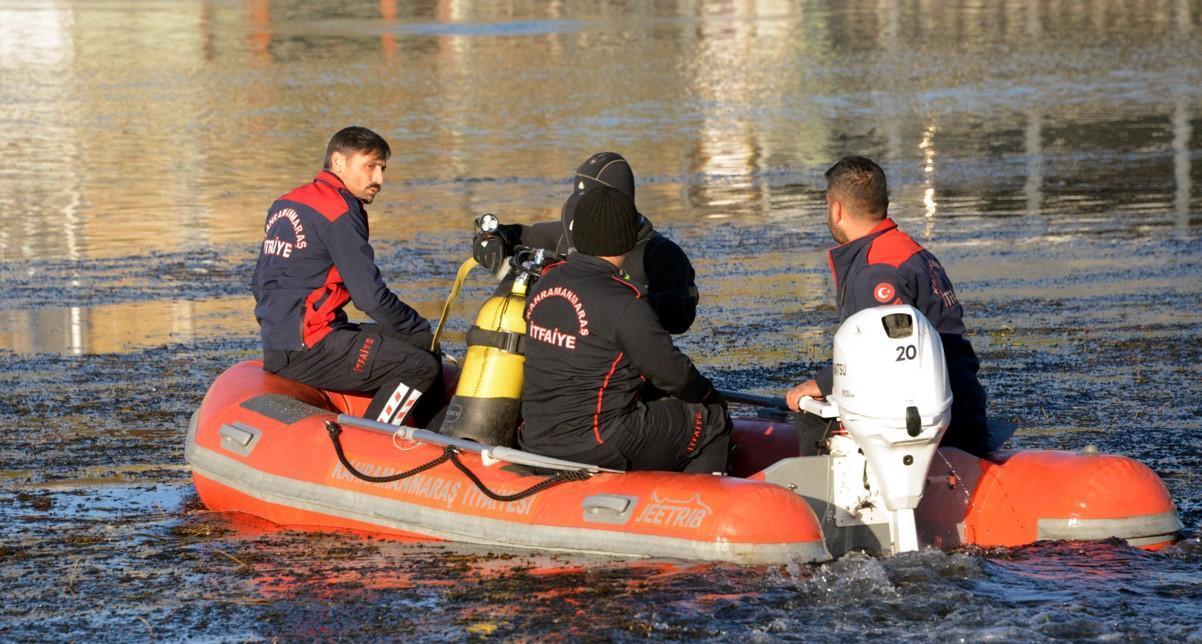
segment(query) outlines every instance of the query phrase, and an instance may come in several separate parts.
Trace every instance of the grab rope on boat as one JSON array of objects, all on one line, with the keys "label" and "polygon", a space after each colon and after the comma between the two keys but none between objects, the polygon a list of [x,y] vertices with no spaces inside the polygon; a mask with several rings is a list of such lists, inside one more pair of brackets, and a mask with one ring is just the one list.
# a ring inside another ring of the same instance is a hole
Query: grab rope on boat
[{"label": "grab rope on boat", "polygon": [[431,461],[407,471],[387,476],[371,476],[360,471],[351,464],[345,455],[340,439],[342,428],[337,422],[326,420],[325,424],[340,463],[354,476],[367,482],[376,483],[387,483],[405,479],[433,468],[445,462],[451,458],[452,448],[448,446],[444,453]]},{"label": "grab rope on boat", "polygon": [[340,440],[342,428],[338,422],[327,420],[325,424],[339,460],[345,469],[355,477],[367,482],[376,483],[388,483],[404,479],[429,470],[445,462],[449,461],[472,481],[477,488],[490,499],[500,502],[510,502],[522,499],[565,482],[586,480],[592,476],[590,472],[578,470],[561,471],[538,482],[525,490],[512,494],[499,494],[488,488],[458,457],[458,451],[451,445],[445,446],[442,454],[431,461],[407,471],[385,476],[374,476],[363,473],[352,465],[346,456]]},{"label": "grab rope on boat", "polygon": [[449,460],[474,483],[479,490],[491,499],[501,502],[509,502],[519,500],[543,490],[569,481],[586,480],[593,475],[589,472],[577,470],[567,471],[561,471],[535,484],[523,491],[508,495],[497,494],[491,490],[464,464],[458,459],[458,455],[452,446],[447,446],[445,454],[449,454]]}]

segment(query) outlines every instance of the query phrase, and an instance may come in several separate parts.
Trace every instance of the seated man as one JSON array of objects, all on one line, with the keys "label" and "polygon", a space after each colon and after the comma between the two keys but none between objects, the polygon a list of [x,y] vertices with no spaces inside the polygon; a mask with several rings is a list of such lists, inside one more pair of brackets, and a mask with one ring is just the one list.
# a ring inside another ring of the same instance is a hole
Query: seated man
[{"label": "seated man", "polygon": [[[367,418],[399,425],[411,412],[416,423],[424,426],[445,404],[440,359],[429,351],[432,338],[430,324],[387,288],[375,263],[369,239],[366,207],[382,187],[383,175],[390,152],[389,144],[377,134],[362,127],[348,127],[335,134],[327,146],[324,168],[311,183],[299,187],[276,200],[267,212],[265,236],[252,280],[266,371],[326,390],[375,395],[367,410]],[[343,308],[351,301],[379,324],[351,324]]]},{"label": "seated man", "polygon": [[[528,322],[522,412],[525,422],[518,435],[519,447],[536,453],[623,470],[673,470],[711,473],[725,471],[731,427],[724,403],[711,384],[676,347],[655,316],[641,288],[618,275],[624,259],[637,242],[640,223],[633,201],[620,190],[602,186],[585,191],[578,201],[573,237],[576,249],[563,262],[550,266],[528,295],[526,316]],[[637,395],[644,377],[669,396],[645,404]]]},{"label": "seated man", "polygon": [[[964,336],[963,309],[941,264],[935,257],[898,228],[888,216],[888,192],[884,171],[868,158],[849,155],[826,171],[829,230],[839,245],[829,251],[829,264],[833,272],[840,321],[868,307],[892,304],[909,304],[921,311],[940,333],[953,397],[951,422],[941,444],[981,455],[987,450],[986,394],[976,376],[980,365],[970,342]],[[831,393],[833,377],[829,364],[811,379],[786,392],[788,406],[795,411],[802,396],[821,398]],[[814,442],[822,439],[822,426],[813,417],[803,413],[799,426],[803,455],[814,453]]]},{"label": "seated man", "polygon": [[[530,226],[516,225],[502,225],[495,234],[479,234],[474,240],[473,254],[479,263],[496,273],[517,244],[544,249],[555,255],[566,255],[572,246],[572,231],[577,212],[577,202],[583,192],[593,187],[606,186],[621,191],[633,202],[635,193],[634,178],[630,166],[622,156],[612,152],[594,154],[578,168],[573,180],[573,192],[564,205],[560,222],[544,222]],[[648,219],[639,213],[639,228],[635,246],[627,255],[621,267],[629,279],[643,290],[662,327],[674,335],[686,332],[695,318],[699,296],[695,282],[695,273],[688,258],[677,244],[656,231]]]}]

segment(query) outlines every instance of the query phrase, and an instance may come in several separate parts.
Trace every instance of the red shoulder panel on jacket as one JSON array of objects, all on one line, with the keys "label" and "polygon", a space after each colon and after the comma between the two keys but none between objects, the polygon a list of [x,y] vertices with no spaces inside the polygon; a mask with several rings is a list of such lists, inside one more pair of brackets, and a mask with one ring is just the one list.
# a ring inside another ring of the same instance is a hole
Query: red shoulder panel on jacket
[{"label": "red shoulder panel on jacket", "polygon": [[345,199],[334,186],[320,181],[316,181],[300,187],[285,195],[282,199],[301,203],[314,209],[328,220],[333,221],[348,212],[348,205]]},{"label": "red shoulder panel on jacket", "polygon": [[915,254],[924,249],[905,233],[895,228],[882,234],[871,242],[867,256],[868,265],[879,264],[886,264],[897,268]]},{"label": "red shoulder panel on jacket", "polygon": [[557,267],[566,263],[564,260],[559,260],[543,267],[540,274],[545,275],[553,268]]}]

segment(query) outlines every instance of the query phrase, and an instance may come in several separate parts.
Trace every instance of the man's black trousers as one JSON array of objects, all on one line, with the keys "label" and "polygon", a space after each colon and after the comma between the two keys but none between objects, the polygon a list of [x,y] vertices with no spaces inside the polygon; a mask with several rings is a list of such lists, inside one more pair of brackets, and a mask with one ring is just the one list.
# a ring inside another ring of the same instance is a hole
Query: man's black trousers
[{"label": "man's black trousers", "polygon": [[[637,411],[625,418],[625,426],[616,432],[604,443],[577,454],[556,456],[568,460],[628,471],[645,470],[678,471],[693,473],[725,473],[732,428],[731,421],[724,408],[718,404],[689,403],[673,398],[663,398],[638,405]],[[537,446],[522,447],[539,453]]]},{"label": "man's black trousers", "polygon": [[418,427],[425,427],[444,405],[445,393],[440,360],[428,350],[414,344],[422,338],[384,335],[376,324],[363,324],[332,331],[310,349],[295,351],[264,351],[264,369],[272,373],[325,390],[359,394],[374,395],[365,417],[381,422],[400,424],[409,415]]}]

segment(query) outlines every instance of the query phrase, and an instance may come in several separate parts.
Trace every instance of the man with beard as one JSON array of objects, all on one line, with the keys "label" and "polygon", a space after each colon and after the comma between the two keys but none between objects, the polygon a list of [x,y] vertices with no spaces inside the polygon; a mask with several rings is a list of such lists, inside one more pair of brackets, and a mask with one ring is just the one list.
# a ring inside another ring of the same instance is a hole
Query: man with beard
[{"label": "man with beard", "polygon": [[[429,351],[432,337],[430,324],[388,289],[374,260],[374,252],[368,240],[368,219],[365,205],[370,204],[381,189],[391,148],[376,132],[354,125],[338,131],[328,143],[323,170],[310,182],[277,199],[268,210],[264,238],[252,280],[256,317],[260,325],[265,370],[321,389],[373,395],[366,416],[380,422],[399,424],[409,415],[418,426],[425,426],[444,404],[440,359]],[[377,323],[351,324],[343,308],[351,301]]]}]

